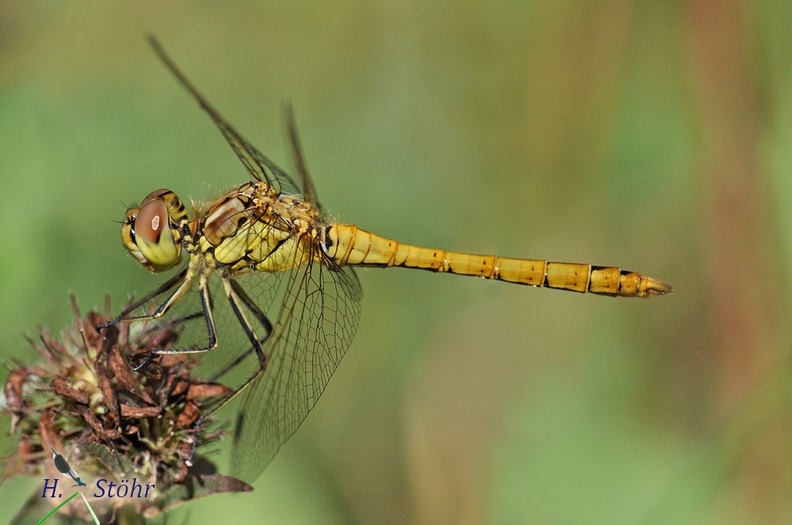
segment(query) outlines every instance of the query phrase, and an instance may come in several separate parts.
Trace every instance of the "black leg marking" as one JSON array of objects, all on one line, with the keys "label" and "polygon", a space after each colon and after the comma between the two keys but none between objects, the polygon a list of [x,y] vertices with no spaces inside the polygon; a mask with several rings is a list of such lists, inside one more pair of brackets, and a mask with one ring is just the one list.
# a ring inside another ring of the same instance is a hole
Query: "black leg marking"
[{"label": "black leg marking", "polygon": [[215,324],[212,313],[212,297],[205,276],[201,275],[200,280],[199,289],[202,308],[201,312],[197,312],[188,316],[176,319],[177,324],[188,320],[203,316],[207,331],[207,342],[205,346],[196,348],[165,348],[155,349],[152,353],[161,354],[174,354],[197,353],[202,353],[213,350],[218,346]]},{"label": "black leg marking", "polygon": [[[147,320],[161,317],[173,303],[175,295],[180,292],[181,286],[176,286],[183,283],[188,272],[188,268],[186,268],[169,279],[152,292],[132,304],[114,319],[102,324],[97,327],[99,329],[122,322],[127,322],[139,320]],[[157,309],[152,315],[130,316],[130,314],[149,301],[172,290],[175,287],[177,287]]]}]

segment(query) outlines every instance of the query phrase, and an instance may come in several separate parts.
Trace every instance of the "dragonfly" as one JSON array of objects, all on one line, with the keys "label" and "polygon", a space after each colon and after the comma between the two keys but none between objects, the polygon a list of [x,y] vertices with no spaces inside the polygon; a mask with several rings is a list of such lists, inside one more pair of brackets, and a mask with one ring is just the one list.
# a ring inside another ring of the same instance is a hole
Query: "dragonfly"
[{"label": "dragonfly", "polygon": [[[209,417],[241,395],[233,433],[231,474],[248,482],[258,477],[285,441],[297,430],[324,390],[353,339],[361,314],[362,289],[354,267],[399,267],[476,277],[518,284],[610,296],[645,297],[671,293],[671,286],[657,279],[615,267],[471,254],[416,246],[395,241],[350,224],[341,224],[331,219],[320,204],[304,158],[291,106],[284,107],[287,133],[299,180],[295,180],[241,136],[211,105],[169,57],[155,38],[148,39],[158,57],[213,121],[252,179],[191,213],[174,191],[157,189],[127,211],[121,229],[122,242],[136,261],[153,273],[165,272],[181,264],[181,269],[152,292],[127,307],[109,325],[175,318],[183,325],[198,326],[196,342],[154,349],[151,355],[195,353],[224,356],[219,375],[236,368],[245,360],[253,363],[231,395],[209,413]],[[223,302],[227,313],[225,336],[214,317]],[[184,314],[173,314],[187,297],[196,297]],[[225,301],[213,301],[219,294]]]}]

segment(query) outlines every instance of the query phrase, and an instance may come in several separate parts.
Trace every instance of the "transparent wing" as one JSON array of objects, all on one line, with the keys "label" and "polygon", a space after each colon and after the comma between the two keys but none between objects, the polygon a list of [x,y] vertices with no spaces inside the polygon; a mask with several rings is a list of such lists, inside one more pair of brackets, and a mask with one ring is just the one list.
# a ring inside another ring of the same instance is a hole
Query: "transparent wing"
[{"label": "transparent wing", "polygon": [[247,391],[238,414],[232,453],[232,475],[244,480],[254,480],[271,460],[281,446],[297,429],[318,400],[352,340],[357,327],[361,312],[362,288],[352,268],[337,266],[332,260],[323,258],[289,271],[288,278],[282,280],[281,306],[274,323],[273,333],[263,346],[268,362],[265,372]]},{"label": "transparent wing", "polygon": [[273,162],[249,143],[222,117],[173,62],[158,42],[152,35],[147,38],[151,46],[166,66],[209,115],[249,173],[256,180],[265,181],[281,193],[290,194],[300,194],[301,190],[288,174],[281,169]]},{"label": "transparent wing", "polygon": [[312,179],[310,176],[302,149],[301,142],[297,130],[293,107],[289,102],[283,105],[282,110],[286,127],[286,132],[292,152],[293,163],[300,177],[303,194],[305,200],[317,206],[320,211],[324,211],[318,199]]}]

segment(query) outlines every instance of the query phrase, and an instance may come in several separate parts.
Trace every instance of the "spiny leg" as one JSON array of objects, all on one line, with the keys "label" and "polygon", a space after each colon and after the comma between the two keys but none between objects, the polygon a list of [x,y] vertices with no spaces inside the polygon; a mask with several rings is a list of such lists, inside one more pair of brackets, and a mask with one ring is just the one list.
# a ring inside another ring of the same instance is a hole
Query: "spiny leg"
[{"label": "spiny leg", "polygon": [[[228,279],[230,286],[237,297],[248,309],[253,314],[264,329],[265,334],[262,338],[258,339],[259,345],[263,345],[272,332],[273,327],[267,316],[262,312],[239,285],[234,279]],[[266,366],[262,361],[263,351],[259,353],[257,345],[251,345],[248,349],[243,352],[230,363],[211,377],[210,381],[215,382],[250,356],[253,352],[257,352],[260,367]],[[246,333],[249,339],[255,338],[255,334],[251,335]]]},{"label": "spiny leg", "polygon": [[[272,333],[272,325],[266,316],[253,302],[234,280],[229,278],[224,278],[223,283],[226,296],[235,315],[251,344],[251,347],[229,365],[215,375],[213,379],[223,375],[249,355],[254,350],[259,362],[258,368],[250,378],[237,388],[223,401],[207,413],[200,416],[192,426],[195,433],[190,453],[186,463],[191,466],[198,441],[197,437],[205,419],[209,419],[235,399],[252,384],[264,374],[267,364],[267,357],[263,350],[262,345]],[[259,340],[256,336],[255,331],[240,306],[241,301],[253,314],[266,330],[266,335]]]},{"label": "spiny leg", "polygon": [[[207,280],[205,275],[201,275],[199,281],[199,293],[201,300],[201,311],[196,313],[169,321],[172,324],[179,324],[203,316],[207,331],[207,342],[205,346],[194,348],[157,348],[152,351],[143,359],[141,363],[135,366],[130,365],[132,369],[137,371],[141,369],[150,362],[154,355],[164,355],[183,354],[202,353],[213,350],[217,347],[218,343],[212,309],[212,299]],[[175,296],[179,291],[178,289],[171,297]],[[175,301],[168,306],[169,309]]]},{"label": "spiny leg", "polygon": [[[263,313],[254,305],[250,299],[232,279],[224,279],[223,283],[228,301],[239,323],[251,344],[251,348],[257,355],[259,366],[252,376],[239,387],[217,407],[212,410],[207,416],[211,416],[228,404],[240,394],[265,371],[267,363],[267,357],[261,344],[266,341],[272,332],[272,325]],[[241,307],[240,302],[244,304],[256,317],[260,321],[267,332],[261,339],[257,338],[253,327]],[[250,349],[243,354],[249,355]]]},{"label": "spiny leg", "polygon": [[[199,292],[201,300],[202,311],[207,331],[207,343],[204,347],[190,348],[168,348],[156,349],[151,353],[168,355],[173,354],[183,354],[202,353],[213,350],[218,347],[218,342],[216,334],[216,329],[212,311],[212,299],[207,280],[205,275],[201,275],[199,282]],[[195,314],[183,318],[186,319],[193,318]]]},{"label": "spiny leg", "polygon": [[[192,272],[189,268],[185,268],[184,270],[170,278],[156,289],[131,305],[114,319],[96,327],[100,329],[123,322],[142,321],[161,318],[189,289],[191,285],[193,276]],[[137,316],[130,316],[130,314],[148,302],[155,298],[168,292],[177,285],[176,290],[162,303],[158,307],[152,314]]]},{"label": "spiny leg", "polygon": [[167,341],[167,334],[170,333],[170,328],[179,327],[197,319],[205,317],[203,307],[201,310],[191,314],[169,319],[166,323],[161,323],[147,328],[145,332],[144,336],[153,336],[156,343],[147,346],[154,346],[154,350],[148,351],[140,363],[135,365],[131,364],[126,358],[127,365],[134,371],[139,371],[144,367],[150,363],[152,359],[163,340],[163,334]]}]

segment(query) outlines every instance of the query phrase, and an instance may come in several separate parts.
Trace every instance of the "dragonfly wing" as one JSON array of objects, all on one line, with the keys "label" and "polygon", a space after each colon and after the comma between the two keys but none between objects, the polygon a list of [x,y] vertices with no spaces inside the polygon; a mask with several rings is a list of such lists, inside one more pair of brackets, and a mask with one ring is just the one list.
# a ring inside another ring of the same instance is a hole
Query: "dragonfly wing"
[{"label": "dragonfly wing", "polygon": [[[274,187],[282,194],[301,194],[302,192],[299,186],[292,178],[265,155],[247,142],[235,131],[230,126],[226,124],[233,133],[236,138],[244,147],[240,154],[240,146],[231,141],[225,131],[223,132],[229,142],[237,155],[254,178],[258,172],[266,173],[265,167],[268,168],[271,176],[266,178],[267,182]],[[253,170],[249,167],[251,158],[258,168]]]},{"label": "dragonfly wing", "polygon": [[175,64],[153,36],[149,36],[148,40],[153,49],[166,66],[195,99],[203,110],[207,112],[247,170],[254,179],[267,182],[281,193],[292,194],[301,193],[298,186],[291,177],[243,138],[219,113],[197,89],[182,71]]},{"label": "dragonfly wing", "polygon": [[286,126],[289,143],[292,151],[293,163],[300,177],[302,188],[302,192],[305,200],[317,206],[320,211],[324,210],[319,202],[313,182],[308,171],[299,136],[296,125],[293,107],[290,103],[285,103],[282,109]]},{"label": "dragonfly wing", "polygon": [[310,263],[289,271],[288,278],[284,280],[283,303],[277,315],[272,334],[263,346],[268,359],[266,371],[247,391],[238,415],[232,452],[232,475],[241,479],[251,481],[257,477],[271,460],[280,447],[297,429],[318,400],[352,340],[360,318],[362,290],[354,271],[348,267],[339,267],[328,259]]}]

